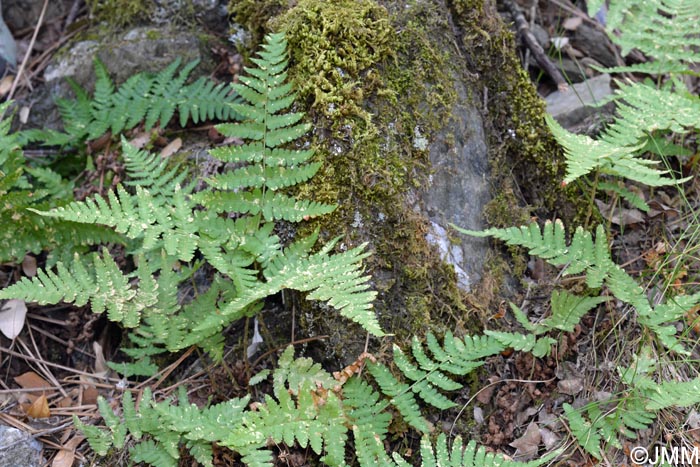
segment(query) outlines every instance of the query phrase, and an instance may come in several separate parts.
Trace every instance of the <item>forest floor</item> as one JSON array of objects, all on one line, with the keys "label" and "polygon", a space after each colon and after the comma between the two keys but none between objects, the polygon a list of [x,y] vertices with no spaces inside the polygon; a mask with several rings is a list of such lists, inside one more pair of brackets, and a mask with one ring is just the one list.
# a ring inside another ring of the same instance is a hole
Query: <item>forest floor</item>
[{"label": "forest floor", "polygon": [[[97,418],[96,397],[109,394],[121,383],[104,364],[118,349],[123,331],[87,309],[63,305],[50,307],[30,306],[21,336],[13,341],[0,335],[0,423],[18,428],[43,443],[45,460],[53,467],[98,464],[82,435],[73,428],[72,415]],[[540,359],[517,351],[488,360],[474,405],[464,407],[475,422],[472,437],[493,449],[526,461],[569,437],[558,418],[563,401],[608,397],[617,392],[619,377],[615,367],[629,363],[628,346],[639,339],[639,329],[625,320],[626,309],[611,307],[586,315],[580,324],[560,342],[556,355]],[[700,184],[693,179],[680,190],[674,187],[655,189],[628,186],[653,208],[646,213],[623,205],[615,197],[590,202],[590,212],[599,212],[607,225],[615,260],[652,292],[667,287],[690,292],[697,290],[699,265],[682,234],[692,227],[692,214],[700,195]],[[570,85],[599,74],[595,67],[635,63],[645,59],[635,53],[623,58],[604,33],[599,21],[588,17],[581,8],[567,0],[545,0],[538,2],[519,0],[517,4],[532,32]],[[163,368],[156,376],[137,383],[136,390],[149,386],[164,398],[186,383],[192,402],[203,404],[244,396],[252,367],[236,354],[227,354],[221,367],[209,365],[190,350]],[[36,26],[14,32],[19,46],[20,80],[8,76],[0,82],[0,96],[28,101],[53,55],[80,30],[88,12],[85,6],[43,22],[35,38]],[[700,442],[700,414],[690,410],[662,420],[617,452],[620,456],[607,462],[619,466],[631,447],[674,435],[694,445]],[[566,281],[539,259],[529,263],[529,277],[524,279],[521,306],[531,317],[546,313],[550,290]],[[535,53],[524,45],[517,51],[543,99],[557,91],[557,83],[535,62]],[[0,265],[0,279],[9,284],[23,275],[33,276],[46,257],[27,256],[21,265]],[[95,191],[106,171],[116,169],[111,161],[102,161],[96,172],[83,174],[76,189],[84,196]],[[569,128],[594,135],[610,116],[596,111],[570,121]],[[307,451],[291,447],[278,460],[278,465],[308,466]],[[571,448],[560,465],[583,466],[594,462],[583,450]],[[694,309],[688,314],[686,339],[693,341],[700,331],[700,319]],[[224,448],[215,450],[216,467],[237,465],[238,458]],[[698,155],[677,161],[674,168],[685,175],[695,175]],[[516,324],[504,308],[493,312],[494,327],[506,329]],[[240,69],[229,54],[221,54],[221,79]],[[418,450],[418,437],[398,442],[402,449]],[[196,465],[183,451],[182,465]],[[513,20],[503,3],[504,19]],[[690,360],[700,359],[696,349]],[[691,86],[700,91],[697,78]],[[699,372],[690,366],[685,370]],[[109,466],[121,460],[112,459]]]}]

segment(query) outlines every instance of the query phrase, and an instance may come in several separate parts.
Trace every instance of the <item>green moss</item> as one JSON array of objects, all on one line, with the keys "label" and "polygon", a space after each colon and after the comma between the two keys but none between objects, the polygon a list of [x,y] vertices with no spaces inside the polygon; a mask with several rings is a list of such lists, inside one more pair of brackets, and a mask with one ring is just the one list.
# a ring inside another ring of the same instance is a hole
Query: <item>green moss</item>
[{"label": "green moss", "polygon": [[[376,305],[387,331],[396,333],[399,340],[431,330],[441,333],[446,327],[475,333],[477,324],[467,315],[475,299],[458,289],[454,272],[426,242],[427,222],[408,201],[429,182],[430,161],[425,147],[414,143],[418,131],[430,141],[446,128],[458,97],[454,82],[470,82],[469,89],[487,89],[487,96],[474,96],[474,102],[487,102],[485,113],[496,196],[486,215],[496,226],[529,218],[529,205],[541,203],[550,208],[563,196],[558,184],[563,169],[556,146],[543,121],[544,109],[513,53],[513,38],[494,11],[485,11],[483,1],[450,1],[451,21],[429,1],[379,2],[368,0],[300,0],[290,8],[285,0],[237,0],[230,5],[236,21],[260,35],[266,28],[285,31],[291,48],[290,75],[299,89],[299,101],[316,128],[311,143],[325,164],[301,193],[306,197],[339,204],[337,211],[306,227],[307,231],[320,225],[326,238],[342,235],[347,246],[369,241],[374,251],[367,268],[374,274],[374,287],[381,293]],[[326,313],[308,313],[309,327],[334,328]],[[347,343],[330,338],[329,347],[347,353]],[[466,57],[470,70],[457,69],[457,56]],[[443,134],[448,148],[457,138]],[[460,31],[459,45],[452,40],[455,31]]]},{"label": "green moss", "polygon": [[[451,70],[449,53],[429,39],[432,26],[445,27],[441,24],[418,24],[402,17],[369,0],[341,0],[333,2],[318,0],[302,0],[294,7],[268,22],[273,29],[286,31],[292,54],[290,74],[316,128],[312,143],[325,163],[321,171],[308,183],[304,194],[317,200],[339,203],[339,209],[331,216],[318,220],[327,238],[340,234],[353,245],[369,240],[375,251],[367,266],[375,275],[375,286],[381,295],[377,305],[385,327],[401,340],[431,328],[442,333],[445,323],[462,322],[465,309],[463,292],[458,289],[452,268],[444,264],[425,241],[426,220],[405,203],[406,194],[427,184],[430,168],[427,151],[414,147],[415,129],[428,137],[444,126],[456,97],[453,82],[455,70]],[[437,22],[438,15],[427,8],[422,17]],[[252,20],[238,17],[239,21],[249,24]],[[252,21],[262,21],[257,15]]]},{"label": "green moss", "polygon": [[264,34],[268,29],[266,26],[267,21],[289,8],[289,2],[286,0],[231,0],[228,6],[228,10],[235,22],[243,26],[246,30],[252,34],[252,40],[253,44],[261,44]]},{"label": "green moss", "polygon": [[153,11],[154,3],[149,1],[137,0],[87,0],[87,4],[93,17],[99,22],[106,22],[111,26],[119,28],[139,21],[148,18]]}]

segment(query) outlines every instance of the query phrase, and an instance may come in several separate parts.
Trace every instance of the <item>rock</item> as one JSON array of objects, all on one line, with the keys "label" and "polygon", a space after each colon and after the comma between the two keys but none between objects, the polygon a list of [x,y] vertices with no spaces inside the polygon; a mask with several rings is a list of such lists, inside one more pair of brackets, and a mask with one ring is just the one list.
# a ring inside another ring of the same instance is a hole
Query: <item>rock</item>
[{"label": "rock", "polygon": [[41,443],[28,434],[15,428],[2,425],[0,425],[0,466],[15,467],[38,467],[46,463],[41,454],[43,448]]},{"label": "rock", "polygon": [[564,92],[556,91],[547,96],[545,100],[547,104],[547,111],[563,126],[570,129],[574,127],[581,122],[587,117],[602,112],[600,108],[589,106],[612,94],[612,90],[610,84],[610,75],[606,74],[602,74],[581,83],[574,84],[569,90]]},{"label": "rock", "polygon": [[0,14],[0,76],[4,76],[7,71],[15,68],[17,60],[17,47],[14,38]]},{"label": "rock", "polygon": [[437,134],[433,143],[429,145],[430,157],[433,171],[430,178],[430,185],[422,196],[425,207],[433,228],[426,238],[430,243],[438,246],[444,260],[454,266],[460,288],[468,292],[481,276],[481,271],[488,247],[486,240],[464,236],[462,244],[456,244],[447,238],[445,229],[449,223],[473,230],[480,230],[485,227],[482,221],[482,210],[491,197],[488,182],[488,153],[482,119],[475,106],[467,97],[466,87],[460,82],[453,83],[459,90],[459,97],[451,111],[451,117],[447,125]]},{"label": "rock", "polygon": [[86,89],[91,89],[94,85],[95,76],[93,62],[97,56],[105,65],[113,81],[120,84],[133,74],[143,71],[157,72],[164,68],[177,58],[181,58],[183,64],[193,60],[202,59],[202,44],[194,34],[184,33],[167,25],[160,27],[140,27],[129,30],[117,38],[110,40],[88,40],[70,44],[64,52],[57,55],[47,67],[44,73],[45,85],[35,90],[29,103],[19,101],[21,105],[31,106],[27,128],[38,127],[52,129],[60,129],[61,125],[55,102],[57,98],[72,97],[72,92],[65,78],[70,78]]},{"label": "rock", "polygon": [[[45,0],[2,0],[2,13],[5,20],[9,27],[14,31],[18,31],[35,27]],[[50,21],[53,18],[61,18],[65,16],[71,7],[72,1],[49,1],[47,7],[45,18]]]},{"label": "rock", "polygon": [[584,23],[575,29],[575,31],[571,40],[571,45],[581,51],[585,51],[586,55],[607,67],[613,67],[618,65],[612,44],[604,31],[592,27]]}]

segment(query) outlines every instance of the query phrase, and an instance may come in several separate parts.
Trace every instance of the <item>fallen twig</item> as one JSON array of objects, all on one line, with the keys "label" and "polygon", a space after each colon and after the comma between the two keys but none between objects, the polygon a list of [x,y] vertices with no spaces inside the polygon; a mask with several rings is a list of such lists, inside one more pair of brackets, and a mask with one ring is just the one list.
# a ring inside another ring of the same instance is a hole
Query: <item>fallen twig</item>
[{"label": "fallen twig", "polygon": [[555,82],[560,91],[564,91],[568,90],[568,84],[562,74],[546,54],[530,30],[528,23],[519,7],[514,0],[504,0],[504,4],[508,7],[510,13],[514,20],[517,31],[522,37],[528,48],[532,53],[536,61],[539,65]]}]

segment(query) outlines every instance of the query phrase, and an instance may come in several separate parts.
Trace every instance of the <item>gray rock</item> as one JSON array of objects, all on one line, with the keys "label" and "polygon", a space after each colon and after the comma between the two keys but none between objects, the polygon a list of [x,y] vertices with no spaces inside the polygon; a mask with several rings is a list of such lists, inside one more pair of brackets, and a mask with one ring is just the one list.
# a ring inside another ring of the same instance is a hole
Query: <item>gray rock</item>
[{"label": "gray rock", "polygon": [[[4,19],[13,31],[17,31],[35,27],[45,0],[2,0],[2,11]],[[56,18],[63,18],[67,13],[73,1],[53,0],[48,2],[45,18],[49,19]]]},{"label": "gray rock", "polygon": [[438,134],[429,148],[433,172],[431,176],[431,185],[427,190],[423,200],[434,231],[427,235],[427,240],[438,247],[446,261],[454,266],[459,285],[467,292],[481,278],[481,271],[488,247],[487,241],[471,237],[465,237],[460,245],[453,244],[445,235],[445,229],[450,222],[466,229],[483,230],[482,211],[485,205],[491,198],[487,181],[488,171],[488,153],[482,119],[473,102],[468,98],[466,88],[459,82],[455,82],[459,95],[459,99],[452,109],[452,116],[447,126]]},{"label": "gray rock", "polygon": [[546,97],[547,111],[563,126],[570,129],[574,127],[588,117],[597,113],[601,112],[601,108],[589,106],[612,94],[612,90],[610,84],[610,75],[606,74],[602,74],[581,83],[574,84],[569,90],[564,92],[558,91],[554,92]]},{"label": "gray rock", "polygon": [[107,44],[99,49],[97,55],[107,68],[117,82],[122,82],[135,73],[141,71],[158,71],[164,68],[178,57],[185,63],[202,58],[199,41],[194,34],[184,33],[180,30],[167,27],[143,27],[130,30],[122,36],[121,40],[111,44]]},{"label": "gray rock", "polygon": [[0,467],[38,467],[46,463],[41,454],[42,450],[42,445],[30,435],[15,428],[2,425],[0,425]]},{"label": "gray rock", "polygon": [[120,83],[137,72],[146,71],[158,72],[177,58],[181,58],[184,63],[201,58],[200,43],[194,35],[186,33],[167,27],[139,27],[128,31],[117,40],[100,43],[93,41],[83,41],[72,45],[70,49],[47,67],[44,77],[47,82],[69,77],[83,86],[88,86],[94,79],[93,61],[96,55],[104,64],[115,82]]},{"label": "gray rock", "polygon": [[60,119],[55,104],[57,98],[73,97],[66,78],[70,78],[86,89],[93,89],[95,77],[93,61],[96,56],[105,64],[112,79],[119,85],[133,74],[143,71],[157,72],[164,68],[177,58],[181,58],[183,64],[193,60],[202,58],[200,40],[193,34],[185,33],[164,25],[163,27],[141,27],[129,30],[116,39],[97,41],[90,40],[73,43],[55,58],[47,67],[44,73],[45,85],[34,91],[31,102],[19,102],[31,107],[27,128],[37,127],[55,129],[60,129]]},{"label": "gray rock", "polygon": [[11,33],[3,19],[0,13],[0,75],[4,75],[9,69],[13,69],[16,65],[17,59],[17,49],[15,41]]}]

